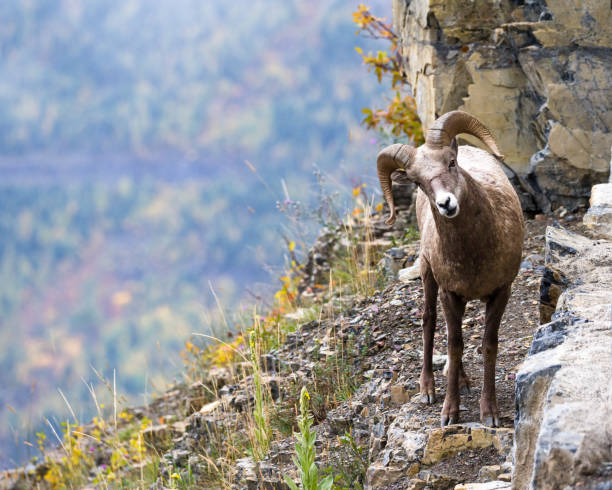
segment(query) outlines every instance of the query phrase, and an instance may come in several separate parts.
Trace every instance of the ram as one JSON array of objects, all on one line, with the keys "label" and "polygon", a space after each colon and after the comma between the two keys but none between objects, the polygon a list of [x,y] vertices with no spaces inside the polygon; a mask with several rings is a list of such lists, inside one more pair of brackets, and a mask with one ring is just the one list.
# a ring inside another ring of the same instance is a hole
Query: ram
[{"label": "ram", "polygon": [[[524,228],[522,211],[518,197],[496,158],[504,160],[489,130],[473,116],[461,111],[453,111],[438,118],[427,132],[425,144],[417,148],[395,143],[381,151],[377,158],[379,181],[390,210],[389,225],[395,220],[395,210],[391,188],[391,173],[398,169],[405,171],[409,179],[418,185],[416,210],[421,239],[421,277],[424,290],[423,329],[424,356],[419,385],[423,402],[431,404],[435,401],[435,386],[432,365],[433,341],[436,322],[436,301],[439,294],[447,327],[448,360],[447,387],[441,415],[441,426],[459,422],[460,392],[470,387],[463,365],[462,319],[467,301],[479,299],[486,303],[485,326],[482,344],[484,375],[480,404],[480,417],[483,425],[500,426],[495,389],[495,375],[499,325],[510,295],[511,285],[520,267]],[[483,150],[469,146],[458,147],[455,136],[462,133],[473,135],[487,145],[495,157]]]}]

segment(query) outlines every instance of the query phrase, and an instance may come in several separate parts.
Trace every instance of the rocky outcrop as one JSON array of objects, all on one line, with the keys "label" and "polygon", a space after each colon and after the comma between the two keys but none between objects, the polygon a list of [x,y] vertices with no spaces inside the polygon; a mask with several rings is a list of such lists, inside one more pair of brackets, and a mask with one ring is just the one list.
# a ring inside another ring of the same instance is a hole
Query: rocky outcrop
[{"label": "rocky outcrop", "polygon": [[548,228],[546,234],[546,265],[548,269],[563,271],[563,288],[558,291],[556,309],[551,322],[543,325],[535,332],[529,355],[516,374],[516,408],[513,480],[514,488],[565,488],[579,486],[583,488],[610,488],[598,484],[612,479],[612,354],[611,308],[612,286],[612,242],[591,240],[561,229]]},{"label": "rocky outcrop", "polygon": [[[305,385],[311,395],[310,407],[317,436],[315,461],[321,470],[329,468],[342,488],[403,489],[449,488],[469,490],[506,489],[515,484],[511,473],[515,410],[514,387],[517,367],[525,358],[533,335],[532,358],[542,355],[567,341],[572,316],[565,317],[533,334],[537,324],[537,293],[544,260],[542,246],[546,217],[526,221],[525,259],[513,286],[513,292],[502,323],[496,373],[496,389],[501,428],[490,428],[478,423],[483,370],[481,341],[485,311],[479,302],[469,302],[463,319],[464,365],[473,387],[461,397],[460,423],[440,429],[440,417],[445,389],[446,336],[440,318],[433,360],[438,397],[432,405],[423,405],[418,392],[422,361],[422,288],[419,280],[394,281],[365,298],[357,295],[332,296],[318,309],[302,307],[285,315],[287,326],[283,340],[259,357],[260,381],[273,436],[267,455],[258,462],[249,454],[256,434],[253,420],[256,385],[251,364],[238,354],[236,362],[194,373],[199,381],[177,385],[144,407],[126,410],[116,423],[105,424],[110,442],[137,433],[145,448],[145,463],[153,459],[156,482],[150,489],[173,487],[256,489],[287,489],[283,474],[298,479],[295,457],[295,408],[301,388]],[[0,474],[0,488],[49,488],[44,480],[50,468],[66,456],[61,447],[40,463]],[[79,439],[79,451],[93,455],[78,486],[95,486],[95,481],[116,459],[115,444],[87,436]],[[406,244],[389,249],[382,263],[389,279],[416,256],[416,244]],[[559,236],[549,233],[547,258],[570,257],[582,249],[582,244],[569,245]],[[564,370],[553,368],[540,370],[531,378],[544,384]],[[141,467],[131,463],[117,475],[142,479]],[[557,212],[559,221],[569,227],[576,226],[576,216]],[[527,398],[520,409],[547,398],[530,395],[530,388],[522,391]],[[92,423],[82,428],[84,435],[101,429]],[[537,431],[546,419],[534,416]],[[262,335],[279,335],[276,325]],[[571,278],[573,269],[561,268]],[[565,297],[561,289],[558,299],[562,304]],[[326,238],[333,253],[334,240]],[[606,433],[604,428],[597,436],[599,441]],[[582,385],[592,395],[592,385]],[[360,244],[360,235],[354,236],[354,243]]]},{"label": "rocky outcrop", "polygon": [[[534,0],[523,2],[480,0],[468,2],[432,0],[394,0],[394,28],[401,36],[406,71],[415,96],[419,115],[426,128],[440,115],[454,109],[465,110],[482,120],[495,134],[502,152],[513,169],[525,176],[532,195],[538,197],[535,202],[523,199],[524,206],[545,210],[563,205],[571,209],[587,202],[591,186],[608,178],[612,132],[612,32],[609,28],[612,18],[609,4],[596,0],[579,2]],[[471,144],[480,145],[477,140],[465,137]]]},{"label": "rocky outcrop", "polygon": [[385,256],[380,266],[387,280],[396,279],[399,270],[413,263],[416,258],[418,247],[392,248],[394,242],[405,242],[407,228],[416,221],[413,203],[417,185],[408,180],[404,172],[397,171],[392,174],[392,189],[397,215],[396,221],[391,225],[387,225],[385,221],[389,215],[389,205],[384,201],[382,211],[374,211],[371,218],[367,222],[360,220],[350,224],[340,224],[334,227],[324,227],[308,252],[304,266],[301,272],[301,278],[298,290],[302,299],[311,298],[322,290],[321,285],[328,283],[331,265],[337,257],[348,250],[356,235],[362,242],[362,246],[370,248],[370,252],[385,251]]},{"label": "rocky outcrop", "polygon": [[578,251],[588,247],[591,242],[589,239],[577,233],[572,233],[560,228],[552,227],[548,227],[545,234],[545,264],[542,277],[540,284],[540,323],[542,324],[550,322],[557,306],[559,298],[570,283],[561,265],[564,259],[570,256],[574,256]]},{"label": "rocky outcrop", "polygon": [[590,203],[590,207],[584,218],[585,225],[594,231],[598,235],[608,240],[612,240],[612,183],[597,184],[592,188]]},{"label": "rocky outcrop", "polygon": [[[433,468],[440,462],[462,454],[489,448],[494,455],[499,455],[503,460],[509,452],[513,434],[512,429],[496,429],[483,426],[478,423],[451,426],[426,430],[419,424],[414,424],[414,408],[407,405],[392,423],[387,432],[387,445],[378,458],[368,469],[366,476],[366,489],[388,488],[399,481],[411,480],[412,487],[404,488],[418,488],[420,483],[424,486],[428,484],[435,488],[452,487],[458,480]],[[489,465],[501,469],[495,476],[502,472],[501,465]],[[482,477],[491,476],[483,473]]]}]

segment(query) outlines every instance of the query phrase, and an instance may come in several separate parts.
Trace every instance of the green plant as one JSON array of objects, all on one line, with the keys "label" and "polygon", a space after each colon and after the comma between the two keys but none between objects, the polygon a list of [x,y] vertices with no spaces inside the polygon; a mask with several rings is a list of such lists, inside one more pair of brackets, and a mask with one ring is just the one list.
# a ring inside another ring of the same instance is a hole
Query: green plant
[{"label": "green plant", "polygon": [[417,227],[413,225],[411,225],[406,228],[404,237],[403,239],[404,243],[408,243],[413,242],[419,240],[420,236],[420,235],[419,231]]},{"label": "green plant", "polygon": [[361,446],[356,443],[351,432],[347,431],[344,435],[339,437],[341,445],[335,458],[333,469],[337,474],[335,481],[335,487],[341,490],[359,490],[363,489],[363,484],[368,466],[367,452],[364,446]]},{"label": "green plant", "polygon": [[170,489],[174,489],[187,490],[194,487],[195,481],[192,470],[189,464],[186,472],[181,472],[171,469],[170,474],[169,480],[170,481],[166,482]]},{"label": "green plant", "polygon": [[342,246],[336,248],[331,259],[330,283],[328,293],[330,300],[334,295],[339,296],[356,295],[362,297],[369,297],[378,286],[381,278],[376,265],[382,257],[382,250],[376,246],[373,236],[372,219],[374,208],[365,191],[365,183],[353,188],[353,209],[346,217],[342,226],[339,230],[339,242]]},{"label": "green plant", "polygon": [[[312,428],[312,424],[313,420],[309,413],[309,401],[310,397],[305,387],[301,389],[300,402],[300,413],[298,417],[298,424],[300,433],[296,435],[297,441],[295,447],[296,455],[293,460],[299,470],[301,483],[303,490],[328,490],[332,488],[334,478],[331,474],[323,478],[319,477],[319,470],[315,463],[315,449],[316,433]],[[289,476],[284,475],[285,482],[293,490],[299,490],[297,485]]]},{"label": "green plant", "polygon": [[269,420],[269,413],[266,407],[264,389],[262,385],[262,378],[260,364],[260,348],[262,333],[261,325],[256,317],[255,324],[255,328],[250,334],[251,367],[253,371],[254,391],[255,407],[254,405],[253,419],[254,423],[251,429],[251,449],[252,455],[255,460],[260,461],[264,459],[268,452],[271,438],[271,430]]},{"label": "green plant", "polygon": [[324,420],[329,410],[333,408],[342,402],[350,398],[360,383],[361,377],[359,373],[355,373],[348,361],[354,359],[353,353],[335,353],[326,357],[323,361],[316,364],[313,369],[312,401],[312,411],[316,421],[320,421]]}]

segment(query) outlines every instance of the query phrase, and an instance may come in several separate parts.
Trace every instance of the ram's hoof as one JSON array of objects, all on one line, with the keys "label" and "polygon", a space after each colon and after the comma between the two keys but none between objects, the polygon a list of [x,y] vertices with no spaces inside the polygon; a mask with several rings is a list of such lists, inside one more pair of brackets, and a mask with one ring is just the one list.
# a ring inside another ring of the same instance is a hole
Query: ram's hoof
[{"label": "ram's hoof", "polygon": [[435,393],[433,392],[431,393],[421,394],[421,399],[420,399],[423,404],[427,404],[429,405],[435,403]]},{"label": "ram's hoof", "polygon": [[459,419],[458,414],[452,414],[448,416],[446,415],[441,415],[441,426],[442,428],[448,425],[455,424],[459,423]]},{"label": "ram's hoof", "polygon": [[419,384],[420,384],[421,402],[425,404],[431,404],[435,403],[435,382],[433,372],[424,370],[421,373]]},{"label": "ram's hoof", "polygon": [[500,427],[500,421],[498,417],[496,415],[495,417],[491,416],[486,416],[481,419],[482,424],[489,427]]},{"label": "ram's hoof", "polygon": [[444,427],[450,424],[455,424],[459,422],[460,400],[459,396],[449,396],[448,390],[447,391],[443,406],[441,413],[441,426]]},{"label": "ram's hoof", "polygon": [[480,405],[480,419],[483,425],[491,427],[500,427],[500,423],[497,406],[495,398],[491,399],[487,397],[482,397]]}]

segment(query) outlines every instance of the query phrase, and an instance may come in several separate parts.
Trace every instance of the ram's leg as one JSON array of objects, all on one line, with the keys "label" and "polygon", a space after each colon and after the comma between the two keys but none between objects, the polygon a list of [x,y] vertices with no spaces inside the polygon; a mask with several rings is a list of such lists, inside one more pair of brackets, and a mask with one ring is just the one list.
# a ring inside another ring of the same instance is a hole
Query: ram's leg
[{"label": "ram's leg", "polygon": [[463,364],[462,360],[460,364],[459,377],[459,382],[458,380],[459,389],[460,393],[466,395],[470,393],[470,388],[471,388],[469,379],[465,372],[463,365]]},{"label": "ram's leg", "polygon": [[465,309],[466,301],[454,293],[442,289],[440,296],[447,327],[448,351],[448,363],[447,386],[446,394],[441,415],[441,425],[444,426],[459,422],[459,408],[460,404],[459,379],[462,368],[463,343],[462,332],[462,319]]},{"label": "ram's leg", "polygon": [[482,346],[484,366],[484,372],[483,387],[480,404],[480,413],[481,421],[484,425],[498,427],[499,425],[499,418],[496,399],[495,384],[495,376],[496,362],[498,347],[498,332],[501,319],[510,295],[511,286],[505,286],[496,291],[488,300],[486,306],[485,329]]},{"label": "ram's leg", "polygon": [[[459,372],[459,379],[458,383],[459,387],[459,391],[461,395],[466,395],[470,393],[471,389],[471,384],[469,379],[464,369],[463,362],[461,361]],[[443,372],[444,376],[447,376],[448,372],[448,363],[446,363]]]},{"label": "ram's leg", "polygon": [[420,384],[421,402],[430,404],[435,402],[435,385],[432,364],[433,345],[436,322],[436,307],[438,287],[428,262],[421,255],[421,275],[424,291],[424,303],[422,319],[423,323],[423,365],[420,380]]}]

